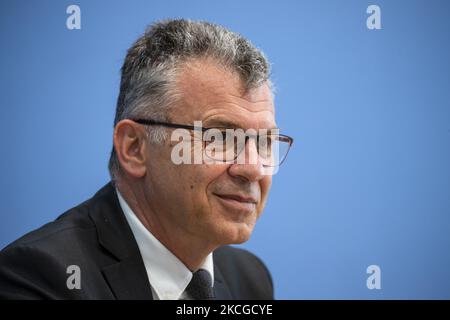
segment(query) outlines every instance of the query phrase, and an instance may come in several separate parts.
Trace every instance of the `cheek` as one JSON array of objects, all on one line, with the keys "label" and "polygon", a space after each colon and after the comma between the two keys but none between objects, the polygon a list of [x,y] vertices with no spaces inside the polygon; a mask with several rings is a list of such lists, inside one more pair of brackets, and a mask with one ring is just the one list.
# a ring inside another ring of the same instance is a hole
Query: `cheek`
[{"label": "cheek", "polygon": [[271,186],[272,181],[272,177],[270,176],[266,176],[260,181],[261,197],[261,204],[262,208],[261,209],[263,208],[267,199]]},{"label": "cheek", "polygon": [[189,175],[189,183],[187,191],[190,193],[191,198],[195,200],[199,206],[203,206],[208,205],[204,202],[208,202],[209,195],[214,188],[214,184],[218,179],[222,175],[226,169],[224,166],[216,165],[191,165],[190,168],[191,171]]},{"label": "cheek", "polygon": [[261,181],[261,191],[266,197],[270,189],[272,182],[272,176],[265,176]]},{"label": "cheek", "polygon": [[222,176],[227,174],[226,171],[229,166],[222,164],[216,164],[214,165],[203,165],[199,166],[198,175],[197,175],[199,183],[203,184],[205,186],[204,190],[207,194],[213,190],[215,184],[219,182]]}]

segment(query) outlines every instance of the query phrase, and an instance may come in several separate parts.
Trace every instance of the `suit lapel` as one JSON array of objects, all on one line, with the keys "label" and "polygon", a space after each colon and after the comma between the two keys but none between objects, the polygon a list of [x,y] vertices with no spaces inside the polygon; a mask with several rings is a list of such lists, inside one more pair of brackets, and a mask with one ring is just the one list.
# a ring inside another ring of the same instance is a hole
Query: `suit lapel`
[{"label": "suit lapel", "polygon": [[132,256],[123,260],[118,263],[107,266],[102,271],[104,276],[117,299],[121,299],[125,300],[129,299],[144,300],[149,300],[153,299],[151,290],[144,266],[141,260],[140,254],[138,257]]},{"label": "suit lapel", "polygon": [[108,264],[102,268],[103,275],[114,295],[118,299],[152,299],[152,294],[151,289],[145,268],[138,246],[122,211],[114,188],[111,184],[107,184],[104,188],[97,192],[93,199],[95,201],[89,201],[89,213],[97,228],[98,240],[101,245],[116,259],[116,263]]},{"label": "suit lapel", "polygon": [[215,299],[218,300],[232,300],[234,296],[232,296],[228,286],[225,281],[215,258],[214,263],[214,285]]}]

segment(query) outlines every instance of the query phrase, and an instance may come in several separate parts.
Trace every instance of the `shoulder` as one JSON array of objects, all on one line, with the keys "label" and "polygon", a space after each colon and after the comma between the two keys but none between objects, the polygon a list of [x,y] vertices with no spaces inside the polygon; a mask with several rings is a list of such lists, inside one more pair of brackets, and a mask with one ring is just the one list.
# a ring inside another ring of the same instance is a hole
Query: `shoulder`
[{"label": "shoulder", "polygon": [[244,249],[231,246],[223,246],[214,251],[214,259],[218,259],[221,263],[227,265],[228,267],[232,266],[236,266],[236,264],[242,267],[244,265],[248,265],[253,268],[261,269],[262,272],[267,272],[268,274],[268,269],[259,257],[249,251]]},{"label": "shoulder", "polygon": [[244,249],[230,246],[223,246],[214,251],[214,262],[227,284],[234,290],[239,289],[240,299],[273,299],[273,283],[271,275],[268,269],[261,259],[252,253]]},{"label": "shoulder", "polygon": [[89,217],[87,205],[84,203],[67,211],[54,221],[50,222],[39,228],[26,234],[5,247],[0,253],[0,257],[4,256],[25,248],[30,249],[35,249],[52,253],[57,254],[59,250],[63,251],[67,251],[68,247],[72,249],[79,239],[85,237],[89,234],[95,232],[95,226]]},{"label": "shoulder", "polygon": [[60,292],[67,292],[66,283],[68,266],[78,264],[89,257],[95,257],[98,249],[95,226],[89,215],[89,204],[85,202],[67,211],[54,221],[47,224],[23,236],[10,244],[0,251],[0,299],[49,299],[74,298],[70,296],[61,296]]},{"label": "shoulder", "polygon": [[98,217],[100,212],[106,211],[115,213],[118,210],[116,206],[110,204],[115,197],[115,192],[110,182],[97,192],[93,197],[61,214],[57,219],[21,237],[7,246],[0,252],[0,256],[8,253],[20,248],[33,248],[50,252],[53,250],[57,253],[62,250],[64,252],[76,250],[77,246],[81,246],[87,241],[92,244],[92,237],[96,235],[96,225],[93,217],[102,220],[107,220],[104,216]]}]

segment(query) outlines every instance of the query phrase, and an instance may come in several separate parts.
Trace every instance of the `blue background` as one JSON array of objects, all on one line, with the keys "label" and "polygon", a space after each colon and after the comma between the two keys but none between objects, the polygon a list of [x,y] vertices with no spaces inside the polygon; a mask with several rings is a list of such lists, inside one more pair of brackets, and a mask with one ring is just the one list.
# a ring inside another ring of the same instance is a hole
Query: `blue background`
[{"label": "blue background", "polygon": [[[1,170],[0,191],[1,199],[0,248],[21,235],[55,218],[65,210],[85,200],[108,181],[107,164],[112,141],[113,119],[120,78],[120,68],[127,49],[153,20],[171,17],[202,19],[221,24],[244,35],[265,52],[273,64],[273,78],[277,87],[277,119],[284,132],[295,137],[295,144],[286,162],[275,177],[268,205],[250,241],[244,245],[262,258],[273,273],[277,299],[329,299],[450,298],[450,18],[450,1],[440,1],[117,1],[2,1],[0,5]],[[382,30],[368,30],[366,7],[374,3],[381,7]],[[371,263],[381,267],[381,290],[368,290],[366,269]],[[66,9],[72,3],[81,7],[81,30],[68,30]]]}]

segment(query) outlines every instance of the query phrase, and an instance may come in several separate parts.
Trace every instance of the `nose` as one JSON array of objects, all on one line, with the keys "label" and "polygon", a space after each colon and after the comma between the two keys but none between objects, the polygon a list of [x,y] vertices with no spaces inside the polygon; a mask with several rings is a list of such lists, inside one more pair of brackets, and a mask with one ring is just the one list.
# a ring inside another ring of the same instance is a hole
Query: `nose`
[{"label": "nose", "polygon": [[[259,156],[257,148],[255,139],[248,139],[248,140],[242,153],[238,158],[235,163],[230,166],[228,170],[230,175],[235,177],[239,177],[250,182],[259,181],[265,176],[264,172],[264,168]],[[244,153],[245,158],[241,157]]]}]

